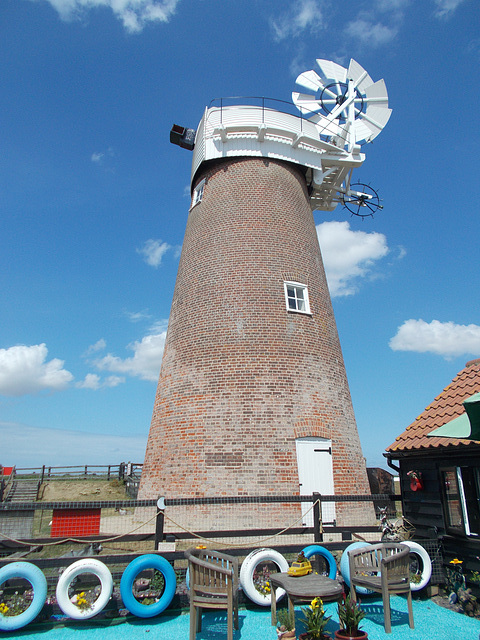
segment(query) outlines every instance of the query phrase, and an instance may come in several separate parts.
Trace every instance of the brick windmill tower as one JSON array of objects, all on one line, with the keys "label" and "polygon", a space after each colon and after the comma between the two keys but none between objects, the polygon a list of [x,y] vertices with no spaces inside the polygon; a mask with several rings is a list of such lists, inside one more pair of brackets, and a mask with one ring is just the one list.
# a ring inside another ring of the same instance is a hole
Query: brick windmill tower
[{"label": "brick windmill tower", "polygon": [[[370,215],[380,207],[377,192],[364,185],[350,183],[353,170],[365,160],[360,144],[376,137],[391,116],[384,80],[374,83],[366,71],[352,59],[348,70],[327,60],[316,60],[320,71],[303,72],[296,82],[312,93],[293,93],[293,101],[301,115],[285,112],[290,103],[260,99],[257,104],[242,104],[224,99],[206,109],[197,130],[173,126],[171,141],[193,151],[191,182],[192,198],[172,304],[167,337],[144,464],[139,498],[166,497],[286,495],[369,493],[369,487],[336,326],[312,213],[316,209],[331,211],[340,203],[359,216]],[[200,524],[198,511],[184,514],[182,524],[198,528],[212,525],[211,515],[206,511]],[[323,519],[346,523],[347,516],[327,503]],[[273,512],[268,512],[268,526],[275,526]]]}]

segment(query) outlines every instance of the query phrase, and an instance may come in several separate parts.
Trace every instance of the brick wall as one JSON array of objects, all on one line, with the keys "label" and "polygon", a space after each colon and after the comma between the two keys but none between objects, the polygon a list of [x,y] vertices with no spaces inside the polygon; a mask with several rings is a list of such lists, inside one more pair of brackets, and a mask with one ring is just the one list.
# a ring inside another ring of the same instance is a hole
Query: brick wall
[{"label": "brick wall", "polygon": [[[281,162],[254,158],[237,158],[202,167],[195,181],[207,178],[203,198],[189,214],[172,305],[162,367],[157,390],[139,497],[292,494],[299,492],[295,444],[296,437],[318,436],[332,439],[335,494],[368,493],[369,489],[335,322],[305,182],[301,169]],[[312,316],[286,312],[283,280],[294,280],[308,285]],[[266,526],[276,526],[273,506]],[[208,528],[208,514],[201,528]]]}]

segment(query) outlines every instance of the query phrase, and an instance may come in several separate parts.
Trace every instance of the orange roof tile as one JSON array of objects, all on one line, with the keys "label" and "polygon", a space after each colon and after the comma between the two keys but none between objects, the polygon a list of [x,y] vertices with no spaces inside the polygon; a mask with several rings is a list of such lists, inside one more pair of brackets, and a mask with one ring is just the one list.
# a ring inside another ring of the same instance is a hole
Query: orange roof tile
[{"label": "orange roof tile", "polygon": [[393,444],[385,449],[390,453],[413,451],[443,447],[478,446],[480,442],[465,439],[438,437],[428,437],[428,433],[445,424],[454,418],[464,413],[463,401],[467,398],[480,391],[480,358],[468,362],[463,370],[459,372],[453,380],[434,400],[406,429],[403,433],[398,436]]}]

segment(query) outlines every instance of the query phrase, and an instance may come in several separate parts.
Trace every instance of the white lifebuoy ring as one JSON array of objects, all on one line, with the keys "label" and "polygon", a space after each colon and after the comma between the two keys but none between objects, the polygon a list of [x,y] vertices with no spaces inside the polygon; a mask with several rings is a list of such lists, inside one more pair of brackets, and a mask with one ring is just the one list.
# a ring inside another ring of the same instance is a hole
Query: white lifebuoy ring
[{"label": "white lifebuoy ring", "polygon": [[0,631],[7,631],[20,629],[28,624],[36,618],[42,609],[45,603],[47,592],[47,581],[42,571],[34,564],[27,562],[14,562],[0,569],[0,585],[9,579],[16,578],[21,578],[26,580],[32,585],[33,591],[33,600],[26,610],[15,616],[5,616],[0,613]]},{"label": "white lifebuoy ring", "polygon": [[[287,572],[289,567],[287,560],[278,552],[272,549],[262,548],[252,552],[246,557],[241,566],[240,573],[240,583],[243,590],[248,597],[255,603],[261,606],[271,606],[271,593],[264,594],[258,591],[255,586],[253,577],[256,566],[263,562],[272,562],[278,566],[280,572]],[[276,599],[277,603],[286,593],[283,589],[276,589]]]},{"label": "white lifebuoy ring", "polygon": [[415,555],[420,559],[421,567],[421,579],[419,583],[410,582],[410,587],[412,591],[418,591],[425,587],[431,579],[432,569],[432,565],[430,557],[428,553],[423,546],[415,542],[407,540],[401,542],[410,548],[410,554]]},{"label": "white lifebuoy ring", "polygon": [[[153,617],[164,611],[170,604],[175,594],[176,588],[176,577],[175,572],[171,564],[164,557],[154,554],[145,554],[134,559],[126,568],[122,576],[120,586],[121,598],[126,609],[138,617],[145,618]],[[143,604],[137,600],[133,594],[133,586],[138,574],[147,569],[155,569],[162,573],[165,584],[163,592],[158,602],[148,605]]]},{"label": "white lifebuoy ring", "polygon": [[[105,564],[96,559],[84,558],[73,563],[67,567],[61,575],[58,581],[56,591],[56,596],[57,602],[63,613],[73,619],[88,619],[98,614],[107,604],[112,594],[113,588],[113,579],[109,569]],[[92,605],[86,609],[81,609],[72,602],[68,594],[70,586],[73,580],[81,574],[94,574],[100,581],[101,590],[98,597]]]},{"label": "white lifebuoy ring", "polygon": [[324,558],[328,565],[328,577],[333,580],[336,578],[337,572],[337,565],[334,557],[330,551],[324,547],[317,545],[309,545],[303,549],[304,556],[308,559],[314,555],[318,555]]},{"label": "white lifebuoy ring", "polygon": [[[367,542],[355,542],[346,547],[341,557],[340,566],[340,571],[345,583],[350,587],[350,576],[349,559],[348,552],[351,550],[358,549],[364,547],[371,546],[371,544]],[[372,594],[374,591],[361,587],[355,587],[355,589],[358,593],[365,594]]]}]

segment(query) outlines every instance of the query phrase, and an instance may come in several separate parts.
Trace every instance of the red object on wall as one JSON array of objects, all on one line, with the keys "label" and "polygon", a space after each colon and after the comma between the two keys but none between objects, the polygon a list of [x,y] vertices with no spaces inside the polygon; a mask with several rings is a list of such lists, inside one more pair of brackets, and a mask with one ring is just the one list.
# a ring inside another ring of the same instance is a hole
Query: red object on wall
[{"label": "red object on wall", "polygon": [[101,508],[93,508],[91,509],[77,509],[73,510],[65,509],[54,509],[53,513],[51,531],[51,537],[59,537],[72,536],[81,537],[95,535],[99,535],[100,531],[100,526]]},{"label": "red object on wall", "polygon": [[419,478],[412,478],[410,482],[410,487],[412,491],[422,491],[424,488],[423,481]]}]

